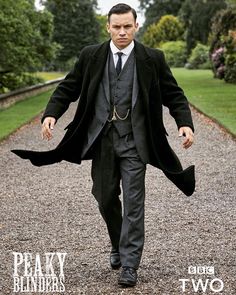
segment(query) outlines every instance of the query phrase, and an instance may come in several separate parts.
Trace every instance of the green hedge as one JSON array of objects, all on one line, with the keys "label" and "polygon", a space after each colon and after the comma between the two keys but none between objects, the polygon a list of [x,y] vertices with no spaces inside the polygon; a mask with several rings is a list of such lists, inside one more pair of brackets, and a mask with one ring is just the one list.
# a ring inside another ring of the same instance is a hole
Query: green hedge
[{"label": "green hedge", "polygon": [[192,51],[190,56],[188,60],[188,63],[186,67],[192,69],[211,69],[212,67],[209,57],[209,50],[210,50],[209,46],[198,43],[194,49]]},{"label": "green hedge", "polygon": [[185,65],[187,58],[187,52],[186,43],[183,41],[168,41],[170,42],[166,42],[161,45],[161,49],[163,50],[165,54],[166,60],[170,67],[182,67]]},{"label": "green hedge", "polygon": [[37,84],[45,82],[43,81],[45,80],[40,77],[37,77],[36,75],[28,73],[8,73],[1,75],[1,72],[0,75],[0,94],[3,93],[14,90],[18,89]]}]

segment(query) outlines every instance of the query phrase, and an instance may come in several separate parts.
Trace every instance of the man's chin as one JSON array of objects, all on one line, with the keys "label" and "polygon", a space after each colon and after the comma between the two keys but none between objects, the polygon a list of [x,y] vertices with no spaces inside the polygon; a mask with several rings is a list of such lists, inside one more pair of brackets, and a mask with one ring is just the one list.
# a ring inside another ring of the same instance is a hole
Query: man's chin
[{"label": "man's chin", "polygon": [[132,41],[125,40],[121,40],[116,42],[116,46],[120,49],[127,47],[131,42]]}]

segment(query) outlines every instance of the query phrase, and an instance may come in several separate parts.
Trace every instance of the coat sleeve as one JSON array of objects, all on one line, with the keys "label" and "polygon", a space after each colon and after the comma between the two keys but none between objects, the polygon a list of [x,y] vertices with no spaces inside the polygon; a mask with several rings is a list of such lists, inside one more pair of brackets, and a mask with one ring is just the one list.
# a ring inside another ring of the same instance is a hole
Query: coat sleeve
[{"label": "coat sleeve", "polygon": [[87,50],[82,50],[80,55],[73,68],[59,84],[53,93],[47,105],[44,113],[42,117],[41,122],[48,116],[53,117],[57,120],[63,115],[68,108],[71,102],[75,101],[79,98],[81,90],[83,80],[83,76],[85,60],[85,51]]},{"label": "coat sleeve", "polygon": [[162,51],[159,51],[160,57],[160,71],[159,69],[160,77],[160,87],[163,105],[169,108],[170,115],[175,119],[178,129],[183,126],[189,126],[194,132],[194,128],[191,113],[189,106],[188,101],[182,89],[178,85],[167,63],[166,63],[164,55]]}]

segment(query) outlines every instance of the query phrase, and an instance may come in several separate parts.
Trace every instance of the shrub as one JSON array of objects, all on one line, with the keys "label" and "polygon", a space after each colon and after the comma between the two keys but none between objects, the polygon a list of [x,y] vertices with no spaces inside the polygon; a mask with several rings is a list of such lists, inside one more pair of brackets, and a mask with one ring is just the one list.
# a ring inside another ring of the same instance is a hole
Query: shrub
[{"label": "shrub", "polygon": [[211,56],[213,67],[214,73],[216,78],[224,79],[226,82],[231,83],[236,83],[236,31],[231,31],[231,29],[228,33],[228,36],[224,36],[221,38],[222,46],[219,48],[214,50],[212,55]]},{"label": "shrub", "polygon": [[164,42],[161,46],[161,49],[164,51],[167,63],[172,67],[183,67],[185,63],[187,58],[187,54],[186,43],[183,41],[170,41],[165,43]]},{"label": "shrub", "polygon": [[236,29],[235,31],[236,25],[236,9],[226,9],[228,10],[221,11],[215,18],[213,22],[212,28],[211,43],[211,50],[210,48],[211,55],[211,59],[213,64],[213,68],[214,76],[218,78],[224,78],[225,81],[231,83],[236,83]]},{"label": "shrub", "polygon": [[212,63],[213,67],[213,71],[215,75],[216,78],[222,79],[224,78],[225,70],[225,58],[224,54],[225,50],[224,47],[221,47],[215,50],[214,51],[211,56]]},{"label": "shrub", "polygon": [[12,73],[6,73],[8,74],[4,74],[0,79],[0,93],[4,93],[5,92],[14,90],[22,88],[33,85],[44,82],[45,81],[41,78],[28,73],[22,73],[18,74]]},{"label": "shrub", "polygon": [[230,30],[235,30],[236,26],[236,10],[234,9],[227,9],[222,11],[216,14],[217,15],[213,18],[212,25],[212,32],[210,38],[210,52],[213,53],[215,49],[221,48],[222,44],[222,37],[227,36]]},{"label": "shrub", "polygon": [[143,36],[143,41],[147,46],[154,47],[159,47],[161,43],[169,41],[175,41],[180,40],[183,38],[184,28],[182,22],[176,17],[172,15],[166,15],[162,17],[158,23],[150,25],[147,29]]},{"label": "shrub", "polygon": [[224,38],[224,42],[226,50],[225,67],[225,74],[224,78],[226,82],[231,83],[236,83],[236,31],[232,31],[230,30],[227,37]]},{"label": "shrub", "polygon": [[153,47],[158,47],[156,40],[157,30],[157,24],[152,24],[150,25],[149,25],[145,33],[144,34],[142,39],[144,44],[146,45],[155,48]]},{"label": "shrub", "polygon": [[229,83],[233,83],[236,84],[236,55],[234,58],[234,61],[232,65],[228,66],[225,67],[225,73],[224,77],[225,81]]},{"label": "shrub", "polygon": [[199,42],[193,50],[188,60],[189,68],[194,69],[200,69],[212,68],[209,57],[209,46],[204,45],[200,43]]}]

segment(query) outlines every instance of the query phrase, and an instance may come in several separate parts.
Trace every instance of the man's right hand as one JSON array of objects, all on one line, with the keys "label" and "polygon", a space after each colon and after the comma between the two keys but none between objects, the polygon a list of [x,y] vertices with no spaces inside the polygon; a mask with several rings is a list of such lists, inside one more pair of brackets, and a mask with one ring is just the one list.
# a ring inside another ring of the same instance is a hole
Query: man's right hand
[{"label": "man's right hand", "polygon": [[52,137],[52,131],[56,122],[56,119],[53,117],[46,117],[43,122],[42,125],[41,133],[42,139],[45,139],[50,140]]}]

